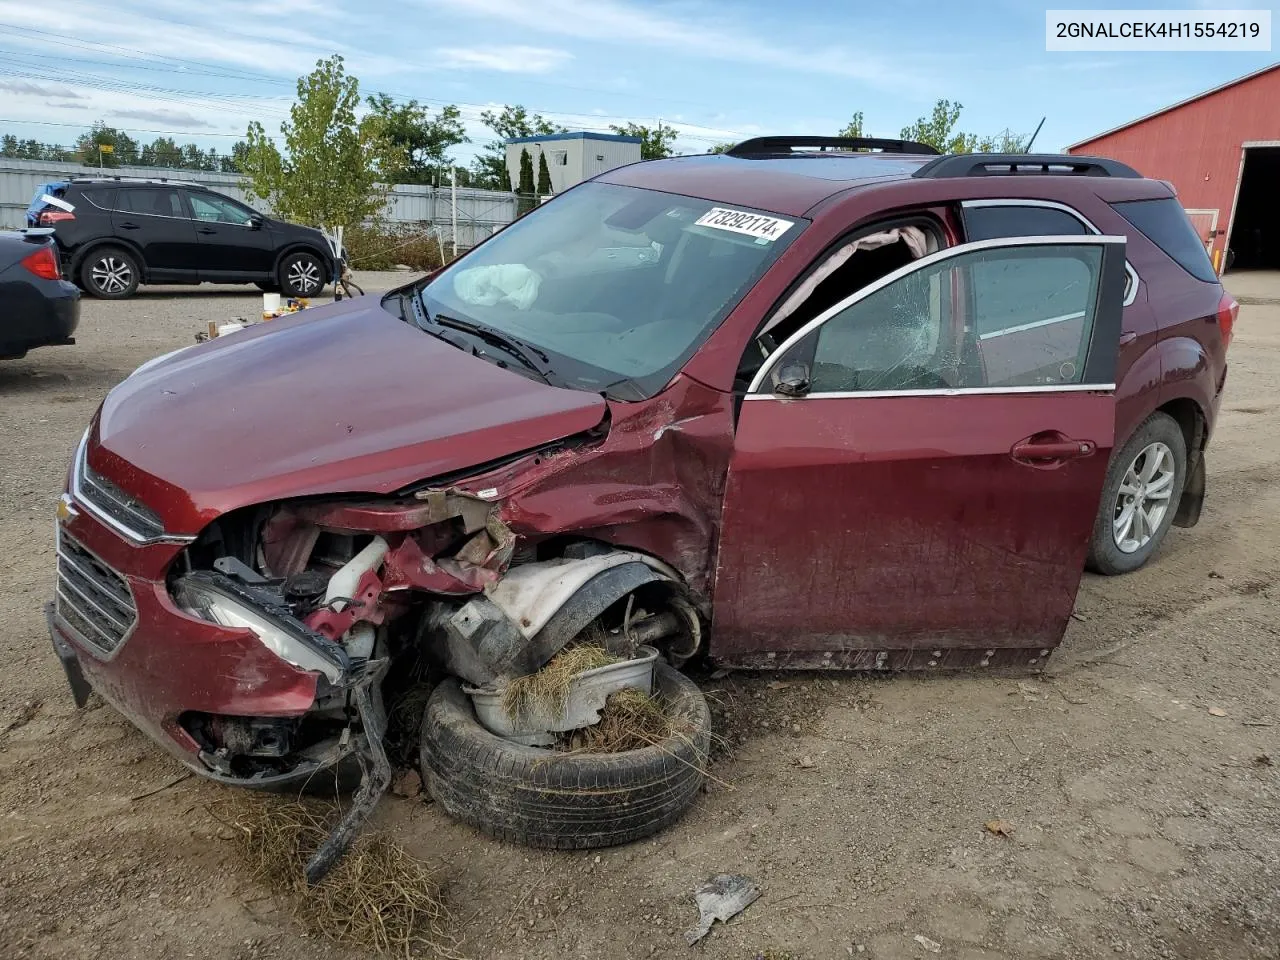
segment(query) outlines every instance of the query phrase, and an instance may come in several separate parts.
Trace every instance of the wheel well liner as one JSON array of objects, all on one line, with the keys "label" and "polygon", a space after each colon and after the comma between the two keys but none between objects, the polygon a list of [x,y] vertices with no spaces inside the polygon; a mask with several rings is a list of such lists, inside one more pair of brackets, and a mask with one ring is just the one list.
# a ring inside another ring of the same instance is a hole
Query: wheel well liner
[{"label": "wheel well liner", "polygon": [[1204,451],[1207,440],[1207,422],[1204,412],[1196,401],[1187,397],[1180,397],[1167,401],[1157,410],[1172,417],[1181,429],[1186,443],[1187,459],[1187,474],[1182,495],[1177,505],[1173,522],[1176,526],[1193,527],[1198,521],[1202,510],[1206,486]]}]

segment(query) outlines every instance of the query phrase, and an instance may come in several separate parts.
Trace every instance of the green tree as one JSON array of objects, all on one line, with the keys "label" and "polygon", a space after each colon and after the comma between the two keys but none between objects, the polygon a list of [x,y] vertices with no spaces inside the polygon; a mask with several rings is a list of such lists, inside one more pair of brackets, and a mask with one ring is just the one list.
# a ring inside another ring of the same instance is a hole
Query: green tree
[{"label": "green tree", "polygon": [[866,136],[864,128],[864,115],[862,111],[858,111],[852,114],[850,121],[845,127],[838,131],[837,136],[851,138],[861,138]]},{"label": "green tree", "polygon": [[679,132],[674,128],[661,123],[653,128],[631,122],[624,125],[610,125],[610,129],[616,134],[641,138],[641,159],[646,160],[659,159],[671,156],[674,151],[674,144]]},{"label": "green tree", "polygon": [[[107,126],[103,121],[97,121],[88,132],[80,135],[76,142],[75,154],[81,163],[91,166],[113,167],[136,165],[138,158],[138,143],[122,130]],[[98,149],[102,144],[112,148],[111,152],[105,154]]]},{"label": "green tree", "polygon": [[709,154],[722,154],[726,152],[736,145],[736,143],[732,141],[728,142],[715,143],[707,152]]},{"label": "green tree", "polygon": [[397,104],[389,94],[380,93],[367,98],[367,103],[373,114],[381,119],[385,134],[403,154],[403,163],[391,173],[394,182],[420,184],[448,182],[448,170],[454,164],[448,152],[451,147],[468,142],[458,107],[454,105],[443,106],[436,115],[416,100]]},{"label": "green tree", "polygon": [[496,134],[497,139],[490,141],[476,157],[472,165],[472,184],[479,188],[508,191],[512,189],[511,177],[506,164],[506,141],[514,138],[534,136],[544,136],[561,132],[567,132],[566,128],[556,125],[541,115],[528,112],[524,106],[518,105],[505,105],[499,113],[489,110],[481,111],[481,120]]},{"label": "green tree", "polygon": [[955,130],[963,105],[958,102],[940,99],[936,103],[930,116],[918,118],[915,122],[901,131],[902,138],[928,144],[943,153],[972,153],[978,144],[976,135],[962,133]]},{"label": "green tree", "polygon": [[176,167],[180,165],[182,154],[181,149],[172,138],[158,137],[149,144],[145,145],[141,148],[139,159],[139,165],[144,166],[167,167]]},{"label": "green tree", "polygon": [[1015,134],[1008,129],[994,136],[980,138],[977,148],[977,152],[1014,153],[1021,153],[1025,151],[1029,135],[1023,134]]},{"label": "green tree", "polygon": [[250,179],[251,190],[259,197],[270,202],[275,212],[286,219],[324,228],[356,226],[384,211],[389,190],[389,174],[404,165],[403,152],[385,133],[385,119],[374,112],[359,120],[355,112],[360,103],[358,79],[346,73],[342,56],[335,55],[318,62],[314,71],[297,82],[297,99],[280,129],[285,146],[283,154],[257,121],[249,124],[243,168]]},{"label": "green tree", "polygon": [[0,141],[0,156],[8,158],[17,158],[19,154],[19,140],[15,135],[9,134],[4,134]]},{"label": "green tree", "polygon": [[936,103],[930,116],[918,118],[914,123],[902,130],[902,138],[930,144],[944,154],[959,154],[979,152],[1022,152],[1028,139],[1026,135],[1013,134],[1008,128],[995,136],[984,136],[957,130],[962,103],[942,99]]},{"label": "green tree", "polygon": [[539,196],[550,196],[553,192],[551,178],[545,152],[540,152],[537,179],[537,192]]},{"label": "green tree", "polygon": [[519,161],[519,175],[517,187],[518,203],[518,212],[525,212],[535,206],[535,187],[533,165],[528,149],[522,148]]},{"label": "green tree", "polygon": [[221,156],[219,166],[222,173],[244,173],[248,150],[248,144],[244,141],[237,141],[232,147],[231,154]]}]

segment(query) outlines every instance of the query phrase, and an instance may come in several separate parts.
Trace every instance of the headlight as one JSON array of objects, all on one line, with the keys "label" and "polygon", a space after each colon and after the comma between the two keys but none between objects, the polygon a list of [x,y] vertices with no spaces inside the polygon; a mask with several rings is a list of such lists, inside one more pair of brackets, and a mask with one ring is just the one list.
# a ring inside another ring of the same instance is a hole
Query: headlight
[{"label": "headlight", "polygon": [[255,609],[249,604],[229,595],[211,583],[196,581],[190,576],[175,583],[174,595],[177,602],[185,611],[197,617],[226,627],[245,628],[253,632],[268,649],[285,661],[303,670],[319,672],[335,685],[342,679],[344,671],[341,665],[315,648],[305,640],[293,635],[269,616]]}]

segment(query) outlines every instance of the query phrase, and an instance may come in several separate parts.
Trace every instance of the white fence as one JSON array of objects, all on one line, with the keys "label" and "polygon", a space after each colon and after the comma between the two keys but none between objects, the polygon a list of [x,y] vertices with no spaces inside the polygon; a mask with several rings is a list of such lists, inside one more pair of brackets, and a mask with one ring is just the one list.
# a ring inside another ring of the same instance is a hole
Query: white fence
[{"label": "white fence", "polygon": [[[456,193],[456,218],[451,190],[418,185],[395,185],[392,189],[386,220],[398,227],[420,225],[424,230],[433,225],[447,245],[453,240],[452,225],[456,219],[458,246],[471,247],[513,220],[517,214],[515,194],[487,190],[458,189]],[[53,180],[100,175],[97,169],[79,164],[0,158],[0,230],[25,226],[25,212],[40,184]],[[269,208],[246,190],[245,179],[237,174],[147,167],[121,167],[102,171],[104,176],[158,178],[199,183],[269,213]]]}]

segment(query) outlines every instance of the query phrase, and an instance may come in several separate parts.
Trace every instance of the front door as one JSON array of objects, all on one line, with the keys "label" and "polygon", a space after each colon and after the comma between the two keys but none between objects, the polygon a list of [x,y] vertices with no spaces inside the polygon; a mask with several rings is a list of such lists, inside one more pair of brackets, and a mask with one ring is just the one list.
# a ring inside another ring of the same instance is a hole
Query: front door
[{"label": "front door", "polygon": [[269,280],[274,269],[275,251],[274,242],[270,232],[252,210],[227,198],[197,191],[184,191],[191,208],[201,253],[200,277],[201,281],[250,281]]},{"label": "front door", "polygon": [[[993,239],[961,245],[925,257],[861,290],[800,329],[776,350],[756,377],[741,407],[726,491],[714,597],[713,656],[722,663],[746,666],[893,668],[1039,662],[1059,641],[1070,616],[1101,494],[1114,434],[1114,379],[1125,281],[1124,238],[1058,236]],[[997,340],[982,335],[995,322],[1008,325],[1013,311],[1035,336]]]}]

